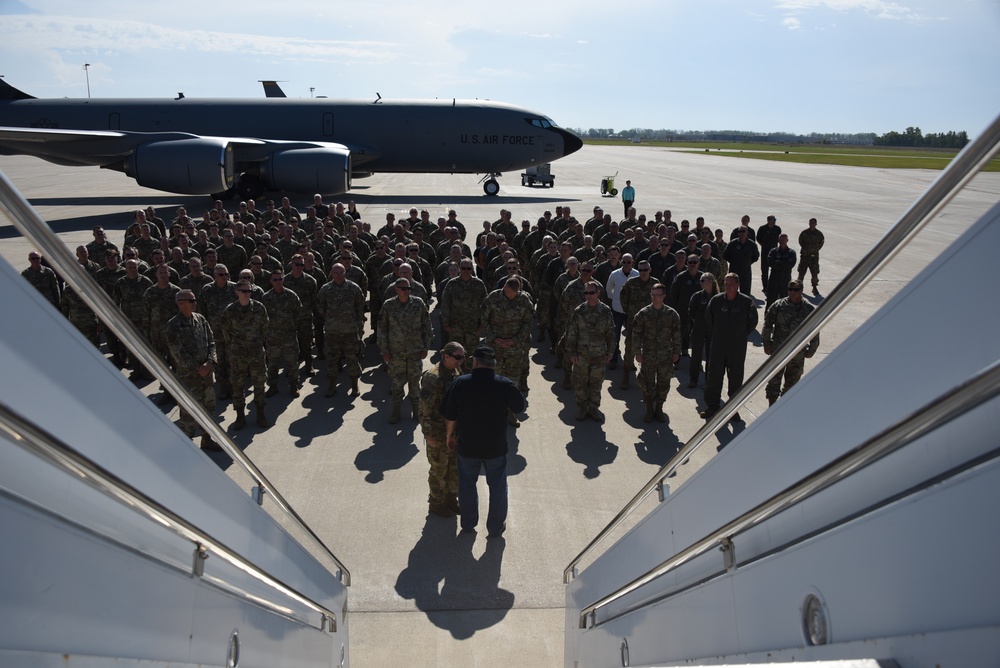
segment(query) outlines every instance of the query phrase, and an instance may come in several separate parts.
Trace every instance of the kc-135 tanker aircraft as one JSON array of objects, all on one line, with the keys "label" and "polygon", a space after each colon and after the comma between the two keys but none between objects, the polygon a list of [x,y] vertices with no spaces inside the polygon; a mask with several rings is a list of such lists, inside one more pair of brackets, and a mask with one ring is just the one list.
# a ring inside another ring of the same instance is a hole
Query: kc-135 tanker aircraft
[{"label": "kc-135 tanker aircraft", "polygon": [[500,187],[495,177],[504,172],[551,162],[581,149],[582,140],[539,113],[509,104],[484,100],[354,100],[270,98],[260,99],[189,99],[180,94],[175,99],[101,98],[37,99],[0,80],[0,155],[32,155],[60,165],[94,165],[123,172],[145,187],[182,194],[211,194],[217,197],[255,198],[270,190],[310,194],[338,195],[350,190],[352,180],[379,172],[484,174],[483,187],[486,195],[497,195]]}]

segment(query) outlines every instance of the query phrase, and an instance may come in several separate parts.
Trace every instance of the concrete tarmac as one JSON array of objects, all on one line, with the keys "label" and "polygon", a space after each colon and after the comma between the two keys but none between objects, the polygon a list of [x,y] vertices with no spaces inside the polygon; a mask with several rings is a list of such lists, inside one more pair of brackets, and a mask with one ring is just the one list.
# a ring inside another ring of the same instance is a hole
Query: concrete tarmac
[{"label": "concrete tarmac", "polygon": [[[418,424],[408,418],[389,426],[389,383],[374,345],[367,349],[359,399],[350,400],[344,391],[325,399],[325,372],[306,380],[301,398],[290,398],[282,375],[281,393],[267,402],[274,425],[263,432],[251,424],[233,437],[350,570],[351,663],[356,666],[551,666],[563,663],[564,568],[701,425],[702,390],[686,388],[686,358],[665,405],[669,422],[644,424],[640,390],[618,390],[621,371],[608,371],[602,407],[609,419],[603,424],[575,421],[572,391],[563,390],[546,341],[533,351],[526,416],[520,429],[510,429],[510,511],[505,538],[459,534],[457,521],[427,514],[427,463]],[[939,174],[931,171],[788,164],[638,146],[588,147],[554,165],[555,187],[521,187],[517,173],[503,176],[499,197],[487,198],[473,175],[379,175],[356,182],[353,192],[336,199],[355,200],[365,219],[380,228],[388,211],[404,218],[409,207],[427,208],[434,219],[453,207],[472,235],[507,208],[517,223],[566,204],[582,222],[597,204],[620,219],[621,201],[600,196],[600,178],[617,172],[620,186],[629,178],[637,191],[637,210],[651,217],[656,210],[672,209],[674,221],[704,216],[709,225],[731,231],[747,213],[756,229],[772,213],[794,242],[810,217],[816,217],[827,241],[821,256],[820,293],[826,294]],[[28,157],[0,157],[0,167],[68,245],[89,243],[93,226],[100,223],[119,247],[133,210],[152,204],[166,221],[182,203],[197,217],[210,203],[208,197],[182,196],[143,189],[122,174],[95,169],[59,167]],[[824,330],[819,354],[807,363],[807,372],[1000,197],[1000,174],[981,174]],[[669,482],[674,489],[745,426],[734,422],[692,457]],[[26,267],[29,245],[0,214],[0,255],[19,269]],[[740,412],[748,423],[767,408],[763,392],[755,394]],[[747,376],[764,360],[759,335],[753,335],[748,353]],[[248,490],[249,479],[223,455],[210,456]],[[621,535],[657,502],[650,497],[615,535]],[[228,402],[219,402],[219,420],[227,427],[235,418]],[[752,293],[762,297],[759,272],[755,272]],[[295,196],[292,203],[303,209],[310,197]],[[931,307],[927,317],[945,317]]]}]

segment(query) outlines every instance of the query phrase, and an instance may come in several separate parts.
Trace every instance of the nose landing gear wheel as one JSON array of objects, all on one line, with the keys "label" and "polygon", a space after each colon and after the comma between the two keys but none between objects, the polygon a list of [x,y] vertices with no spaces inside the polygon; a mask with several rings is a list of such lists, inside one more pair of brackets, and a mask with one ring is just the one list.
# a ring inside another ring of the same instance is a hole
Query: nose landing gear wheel
[{"label": "nose landing gear wheel", "polygon": [[500,192],[500,184],[496,181],[496,177],[502,176],[500,173],[487,173],[480,181],[483,185],[483,189],[485,194],[490,197],[495,196]]}]

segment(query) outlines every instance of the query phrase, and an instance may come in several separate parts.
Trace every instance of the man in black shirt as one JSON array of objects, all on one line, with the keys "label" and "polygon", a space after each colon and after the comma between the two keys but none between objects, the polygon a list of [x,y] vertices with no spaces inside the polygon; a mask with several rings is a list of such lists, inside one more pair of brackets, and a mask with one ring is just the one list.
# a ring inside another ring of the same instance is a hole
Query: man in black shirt
[{"label": "man in black shirt", "polygon": [[479,518],[477,482],[480,470],[484,468],[490,494],[486,525],[490,537],[500,536],[504,533],[508,504],[507,479],[507,412],[520,413],[525,409],[524,397],[513,382],[507,378],[495,374],[496,354],[492,348],[481,344],[473,354],[473,369],[470,374],[462,375],[453,382],[441,406],[441,413],[446,419],[447,447],[458,450],[458,501],[461,508],[461,526],[463,531],[470,532],[475,531]]}]

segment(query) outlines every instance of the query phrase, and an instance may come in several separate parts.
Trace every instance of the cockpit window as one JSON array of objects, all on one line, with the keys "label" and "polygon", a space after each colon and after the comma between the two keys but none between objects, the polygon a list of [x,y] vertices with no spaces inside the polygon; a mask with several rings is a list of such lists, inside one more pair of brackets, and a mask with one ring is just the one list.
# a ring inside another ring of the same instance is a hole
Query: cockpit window
[{"label": "cockpit window", "polygon": [[545,118],[526,118],[525,121],[534,127],[545,129],[549,129],[555,125],[549,120]]}]

